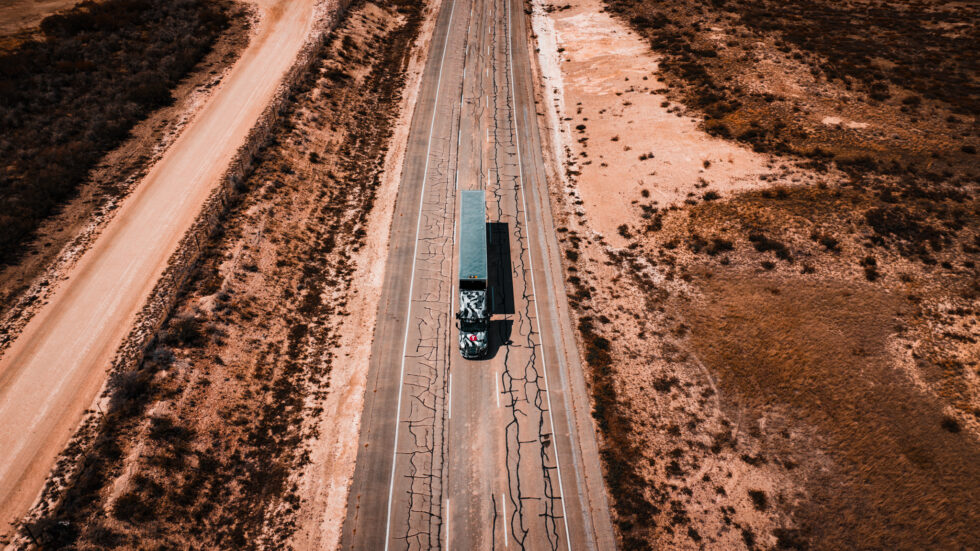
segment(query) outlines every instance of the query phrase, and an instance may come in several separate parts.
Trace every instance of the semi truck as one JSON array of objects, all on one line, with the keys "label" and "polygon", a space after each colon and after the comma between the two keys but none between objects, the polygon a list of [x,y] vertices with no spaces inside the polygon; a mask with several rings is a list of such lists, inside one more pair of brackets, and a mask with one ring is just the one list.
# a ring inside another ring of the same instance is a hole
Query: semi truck
[{"label": "semi truck", "polygon": [[463,357],[469,359],[479,359],[487,353],[490,316],[490,306],[488,282],[488,266],[485,194],[484,190],[462,190],[460,200],[459,293],[458,298],[459,308],[456,314],[460,351]]}]

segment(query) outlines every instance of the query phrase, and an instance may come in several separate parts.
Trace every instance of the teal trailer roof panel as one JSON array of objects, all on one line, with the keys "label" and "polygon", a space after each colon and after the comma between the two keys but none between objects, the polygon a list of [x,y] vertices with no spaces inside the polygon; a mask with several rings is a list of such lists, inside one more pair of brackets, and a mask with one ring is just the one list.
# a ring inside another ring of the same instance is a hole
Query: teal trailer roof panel
[{"label": "teal trailer roof panel", "polygon": [[460,280],[477,280],[486,281],[488,277],[485,192],[481,190],[461,190],[460,195],[461,206],[460,213],[460,241],[459,256],[460,260],[459,271]]}]

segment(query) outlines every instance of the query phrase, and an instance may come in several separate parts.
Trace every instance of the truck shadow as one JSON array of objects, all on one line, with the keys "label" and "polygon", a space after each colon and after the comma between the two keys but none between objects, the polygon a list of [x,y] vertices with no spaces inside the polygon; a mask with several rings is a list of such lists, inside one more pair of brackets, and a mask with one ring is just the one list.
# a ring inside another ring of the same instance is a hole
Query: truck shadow
[{"label": "truck shadow", "polygon": [[507,319],[505,320],[491,320],[488,335],[488,347],[486,355],[484,359],[488,360],[493,359],[501,348],[510,344],[510,337],[514,320]]},{"label": "truck shadow", "polygon": [[491,314],[514,314],[513,273],[511,262],[509,226],[505,223],[488,223],[488,279],[492,300],[490,307]]},{"label": "truck shadow", "polygon": [[[488,239],[488,283],[491,295],[491,301],[490,308],[491,314],[510,315],[514,314],[513,270],[511,262],[510,239],[509,225],[505,223],[487,223]],[[489,329],[487,359],[493,358],[501,347],[509,344],[513,324],[512,320],[498,320],[491,320]]]}]

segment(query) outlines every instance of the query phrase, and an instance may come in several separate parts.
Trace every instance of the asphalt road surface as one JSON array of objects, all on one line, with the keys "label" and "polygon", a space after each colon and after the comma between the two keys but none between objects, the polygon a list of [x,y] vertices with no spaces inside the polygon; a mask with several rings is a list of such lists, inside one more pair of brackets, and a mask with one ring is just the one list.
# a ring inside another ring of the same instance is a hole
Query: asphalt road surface
[{"label": "asphalt road surface", "polygon": [[37,497],[54,462],[100,389],[113,357],[181,239],[196,218],[204,202],[275,92],[282,75],[293,63],[314,22],[314,0],[258,0],[264,16],[245,51],[218,88],[162,158],[128,198],[106,228],[0,359],[0,535],[6,533],[10,522],[20,518]]},{"label": "asphalt road surface", "polygon": [[[358,457],[342,539],[343,549],[613,549],[614,543],[592,430],[587,418],[587,400],[562,303],[563,295],[536,119],[523,3],[516,0],[443,0],[412,125],[391,237],[391,247],[372,355]],[[487,197],[490,283],[494,299],[489,358],[478,361],[463,360],[458,351],[454,314],[456,302],[458,193],[460,189],[484,189]]]}]

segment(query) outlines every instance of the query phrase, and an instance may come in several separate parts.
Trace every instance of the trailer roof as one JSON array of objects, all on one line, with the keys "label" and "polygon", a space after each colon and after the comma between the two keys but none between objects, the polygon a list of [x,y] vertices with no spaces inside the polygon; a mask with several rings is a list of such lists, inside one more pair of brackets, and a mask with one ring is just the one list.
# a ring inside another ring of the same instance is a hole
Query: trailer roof
[{"label": "trailer roof", "polygon": [[479,280],[486,281],[488,272],[487,263],[486,217],[485,194],[484,190],[461,190],[460,195],[461,206],[460,213],[461,226],[460,235],[460,280]]}]

